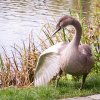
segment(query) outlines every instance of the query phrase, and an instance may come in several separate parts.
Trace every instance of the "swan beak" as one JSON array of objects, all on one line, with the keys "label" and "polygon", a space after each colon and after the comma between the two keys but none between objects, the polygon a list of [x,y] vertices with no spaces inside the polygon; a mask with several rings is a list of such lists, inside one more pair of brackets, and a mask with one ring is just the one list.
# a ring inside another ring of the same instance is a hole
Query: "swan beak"
[{"label": "swan beak", "polygon": [[53,36],[62,28],[60,27],[58,28],[54,31],[54,32],[52,36]]}]

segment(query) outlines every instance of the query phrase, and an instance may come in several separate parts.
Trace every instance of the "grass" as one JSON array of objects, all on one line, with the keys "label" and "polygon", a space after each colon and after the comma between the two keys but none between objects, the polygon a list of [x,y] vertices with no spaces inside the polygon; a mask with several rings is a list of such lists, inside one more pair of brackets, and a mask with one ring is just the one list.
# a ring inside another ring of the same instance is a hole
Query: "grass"
[{"label": "grass", "polygon": [[51,100],[65,98],[72,97],[81,96],[85,96],[93,94],[100,93],[100,73],[95,73],[94,75],[93,71],[87,78],[87,81],[86,81],[84,89],[80,91],[79,89],[81,81],[81,78],[80,80],[76,82],[73,80],[68,80],[64,77],[60,80],[59,85],[56,89],[54,86],[54,84],[52,84],[47,87],[38,87],[40,88],[32,87],[34,86],[27,88],[29,87],[23,88],[9,87],[1,89],[0,92],[0,100]]}]

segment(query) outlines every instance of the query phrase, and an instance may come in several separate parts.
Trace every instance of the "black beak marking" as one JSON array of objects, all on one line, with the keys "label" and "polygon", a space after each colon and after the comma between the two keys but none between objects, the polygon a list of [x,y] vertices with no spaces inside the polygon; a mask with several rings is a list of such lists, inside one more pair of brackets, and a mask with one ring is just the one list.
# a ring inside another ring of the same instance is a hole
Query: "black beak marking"
[{"label": "black beak marking", "polygon": [[60,27],[58,28],[54,31],[54,32],[52,36],[53,36],[62,28]]}]

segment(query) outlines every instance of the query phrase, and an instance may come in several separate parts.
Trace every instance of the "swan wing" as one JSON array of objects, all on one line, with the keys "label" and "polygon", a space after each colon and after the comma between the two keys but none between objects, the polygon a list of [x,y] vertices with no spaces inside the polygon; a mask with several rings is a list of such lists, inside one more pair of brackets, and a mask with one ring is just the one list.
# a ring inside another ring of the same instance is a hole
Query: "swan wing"
[{"label": "swan wing", "polygon": [[92,50],[90,46],[86,44],[82,44],[84,45],[80,45],[79,48],[80,52],[83,54],[81,58],[82,58],[84,54],[85,58],[85,61],[84,59],[85,63],[83,64],[87,64],[84,66],[88,66],[89,71],[93,66],[94,64],[94,59],[92,54]]},{"label": "swan wing", "polygon": [[86,44],[81,45],[79,47],[79,51],[83,54],[87,55],[88,56],[92,56],[92,50],[90,46]]},{"label": "swan wing", "polygon": [[59,65],[60,55],[58,53],[50,52],[48,53],[47,52],[43,53],[42,55],[40,55],[37,65],[35,74],[34,83],[35,86],[43,86],[48,84],[53,77],[57,75],[58,72],[59,74],[60,69]]}]

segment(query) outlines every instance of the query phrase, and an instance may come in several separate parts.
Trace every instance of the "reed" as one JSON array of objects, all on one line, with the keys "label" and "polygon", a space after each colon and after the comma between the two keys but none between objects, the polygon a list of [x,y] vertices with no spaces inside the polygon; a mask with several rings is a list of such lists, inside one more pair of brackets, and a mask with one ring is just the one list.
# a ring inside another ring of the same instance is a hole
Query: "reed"
[{"label": "reed", "polygon": [[0,74],[0,78],[2,87],[7,87],[13,85],[13,86],[22,87],[30,86],[33,81],[34,77],[35,68],[38,57],[38,52],[35,47],[33,40],[30,35],[29,38],[29,43],[27,47],[26,45],[23,41],[23,46],[22,48],[15,44],[12,48],[15,49],[10,53],[12,53],[12,57],[9,57],[7,54],[6,50],[3,47],[4,55],[0,55],[0,63],[1,61],[0,66],[1,66],[0,69],[1,69]]}]

